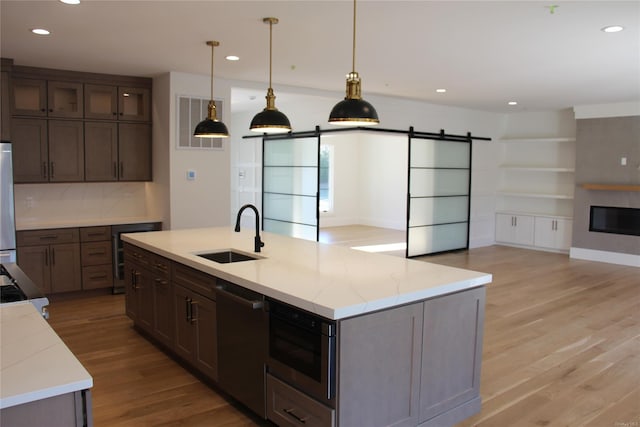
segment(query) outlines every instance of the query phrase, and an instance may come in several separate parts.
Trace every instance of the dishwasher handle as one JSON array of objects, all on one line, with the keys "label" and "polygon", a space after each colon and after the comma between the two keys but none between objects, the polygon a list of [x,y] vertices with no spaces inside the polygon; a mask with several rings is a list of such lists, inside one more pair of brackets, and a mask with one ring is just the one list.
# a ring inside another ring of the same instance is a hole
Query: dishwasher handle
[{"label": "dishwasher handle", "polygon": [[229,289],[229,287],[224,285],[217,285],[216,288],[217,292],[227,297],[237,303],[245,307],[253,310],[262,309],[264,305],[264,301],[263,298],[248,299],[241,295]]}]

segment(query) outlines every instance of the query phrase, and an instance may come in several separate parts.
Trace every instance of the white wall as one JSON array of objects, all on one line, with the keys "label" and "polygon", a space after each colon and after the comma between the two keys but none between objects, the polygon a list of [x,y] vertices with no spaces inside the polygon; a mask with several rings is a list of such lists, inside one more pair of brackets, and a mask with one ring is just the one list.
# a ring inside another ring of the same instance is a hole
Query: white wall
[{"label": "white wall", "polygon": [[[229,216],[230,194],[230,153],[229,146],[231,138],[224,141],[222,150],[187,149],[176,149],[177,129],[176,97],[180,95],[206,98],[210,97],[210,77],[183,73],[171,72],[170,75],[168,116],[158,118],[169,125],[165,130],[168,134],[161,136],[168,144],[163,148],[169,152],[169,173],[168,188],[170,209],[169,228],[176,229],[228,225],[230,221]],[[224,123],[228,123],[230,116],[230,87],[224,83],[216,80],[214,97],[223,99],[223,109],[217,113]],[[192,181],[187,180],[186,175],[188,170],[196,171],[196,179]]]}]

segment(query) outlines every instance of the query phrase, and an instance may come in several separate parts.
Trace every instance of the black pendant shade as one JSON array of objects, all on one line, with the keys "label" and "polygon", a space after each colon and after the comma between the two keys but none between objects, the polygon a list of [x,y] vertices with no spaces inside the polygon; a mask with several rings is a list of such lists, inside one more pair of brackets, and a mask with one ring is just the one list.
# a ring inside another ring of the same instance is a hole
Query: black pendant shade
[{"label": "black pendant shade", "polygon": [[272,110],[265,108],[264,110],[254,116],[249,127],[253,131],[267,133],[272,133],[287,132],[291,130],[290,122],[286,115],[276,109]]},{"label": "black pendant shade", "polygon": [[276,18],[272,17],[263,18],[263,22],[269,24],[270,28],[269,68],[269,85],[266,97],[266,107],[259,113],[255,115],[250,124],[250,130],[254,132],[267,133],[281,133],[291,131],[291,125],[289,120],[285,114],[277,110],[275,106],[275,96],[273,91],[271,82],[272,76],[272,26],[280,21]]},{"label": "black pendant shade", "polygon": [[229,133],[225,124],[217,119],[215,102],[213,96],[214,74],[214,47],[219,46],[219,42],[215,41],[208,41],[205,43],[211,47],[211,97],[208,106],[208,111],[207,118],[200,122],[196,127],[194,131],[194,136],[204,138],[225,138],[229,136]]},{"label": "black pendant shade", "polygon": [[329,122],[337,125],[364,126],[379,124],[379,119],[375,108],[368,102],[362,99],[353,99],[345,98],[334,106],[330,113]]},{"label": "black pendant shade", "polygon": [[347,75],[346,86],[346,94],[345,98],[334,106],[329,117],[329,123],[337,125],[352,126],[368,126],[377,125],[379,121],[378,115],[374,107],[369,103],[361,98],[361,81],[359,75],[355,70],[356,34],[356,0],[353,0],[353,39],[352,62],[352,71]]}]

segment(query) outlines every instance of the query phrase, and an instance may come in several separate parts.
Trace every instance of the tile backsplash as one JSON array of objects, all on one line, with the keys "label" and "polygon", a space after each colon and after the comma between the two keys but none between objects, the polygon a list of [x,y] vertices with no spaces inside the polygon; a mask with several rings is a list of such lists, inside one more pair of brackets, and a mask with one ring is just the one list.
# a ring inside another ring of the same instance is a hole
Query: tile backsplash
[{"label": "tile backsplash", "polygon": [[146,190],[146,183],[130,182],[116,183],[78,183],[34,184],[16,184],[14,188],[16,224],[24,224],[57,221],[81,221],[103,219],[109,220],[130,217],[144,217],[147,213]]}]

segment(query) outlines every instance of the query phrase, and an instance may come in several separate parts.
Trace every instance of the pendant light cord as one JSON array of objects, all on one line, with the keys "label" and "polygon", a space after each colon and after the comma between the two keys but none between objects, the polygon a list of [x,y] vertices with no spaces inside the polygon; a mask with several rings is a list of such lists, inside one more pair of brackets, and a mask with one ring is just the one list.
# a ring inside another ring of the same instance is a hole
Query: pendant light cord
[{"label": "pendant light cord", "polygon": [[210,96],[211,101],[213,101],[214,91],[214,54],[215,42],[211,42],[211,51],[212,49],[211,58],[211,98]]},{"label": "pendant light cord", "polygon": [[355,67],[356,45],[356,0],[354,0],[353,5],[353,40],[352,61],[352,72],[355,73]]},{"label": "pendant light cord", "polygon": [[272,88],[272,34],[273,20],[269,20],[270,30],[270,37],[269,56],[269,88]]}]

